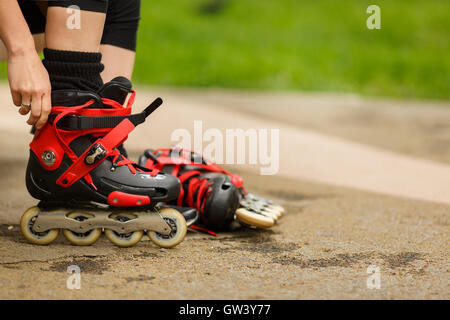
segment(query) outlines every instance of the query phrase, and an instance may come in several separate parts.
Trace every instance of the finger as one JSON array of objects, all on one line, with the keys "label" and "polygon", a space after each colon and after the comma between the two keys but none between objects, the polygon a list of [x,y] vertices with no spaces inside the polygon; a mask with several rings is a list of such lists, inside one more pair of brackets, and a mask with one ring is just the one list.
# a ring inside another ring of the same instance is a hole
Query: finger
[{"label": "finger", "polygon": [[14,105],[18,106],[19,108],[21,105],[22,99],[21,95],[18,91],[12,90],[11,92],[12,98]]},{"label": "finger", "polygon": [[21,95],[21,100],[20,102],[21,106],[30,106],[31,104],[32,98],[31,94],[24,92],[22,92]]},{"label": "finger", "polygon": [[44,126],[48,119],[48,117],[51,111],[51,105],[50,96],[49,94],[45,94],[42,96],[41,109],[41,114],[39,119],[36,124],[36,129],[39,130]]},{"label": "finger", "polygon": [[31,105],[31,110],[29,118],[27,122],[29,125],[33,125],[37,122],[40,117],[41,113],[42,97],[42,95],[40,94],[35,94],[32,96]]},{"label": "finger", "polygon": [[19,108],[19,112],[21,115],[25,115],[29,113],[31,109],[31,107],[22,106]]},{"label": "finger", "polygon": [[25,115],[29,113],[31,109],[31,96],[29,93],[23,92],[22,91],[21,98],[19,113],[22,115]]}]

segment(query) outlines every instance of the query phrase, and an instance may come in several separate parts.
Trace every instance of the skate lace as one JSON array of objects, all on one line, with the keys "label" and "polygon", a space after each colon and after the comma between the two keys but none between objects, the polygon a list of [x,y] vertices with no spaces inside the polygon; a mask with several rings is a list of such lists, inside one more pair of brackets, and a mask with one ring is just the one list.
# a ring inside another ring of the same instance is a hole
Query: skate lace
[{"label": "skate lace", "polygon": [[[132,161],[123,156],[118,149],[114,149],[111,154],[111,156],[113,156],[112,162],[112,166],[115,170],[116,167],[125,166],[125,165],[128,166],[128,167],[131,172],[131,173],[135,174],[137,170],[134,165],[135,165],[135,162]],[[121,158],[120,160],[118,159]]]},{"label": "skate lace", "polygon": [[[150,160],[146,163],[145,167],[152,170],[157,169],[161,170],[167,165],[174,165],[171,174],[178,177],[181,183],[180,193],[177,202],[179,206],[186,204],[190,207],[196,209],[201,215],[204,211],[207,197],[212,191],[212,184],[207,178],[198,178],[205,171],[223,173],[233,178],[233,175],[218,165],[203,157],[201,163],[195,163],[193,159],[195,154],[193,151],[180,148],[167,148],[163,149],[158,149],[152,152],[157,158]],[[180,172],[185,165],[194,166],[199,170],[189,170],[180,174]],[[183,187],[187,182],[187,188]],[[240,187],[245,192],[243,186]]]},{"label": "skate lace", "polygon": [[160,170],[155,168],[151,169],[143,170],[142,168],[138,167],[136,163],[134,161],[130,160],[123,155],[118,149],[114,149],[111,154],[112,158],[113,156],[112,162],[112,166],[113,170],[118,167],[127,165],[132,174],[136,174],[136,172],[147,172],[153,177],[160,173]]},{"label": "skate lace", "polygon": [[189,171],[178,176],[181,184],[182,185],[187,181],[187,188],[186,192],[182,186],[178,201],[178,205],[182,206],[184,201],[189,207],[196,209],[201,215],[203,213],[206,204],[206,200],[208,195],[211,191],[211,182],[204,178],[197,178],[202,173],[199,171]]},{"label": "skate lace", "polygon": [[[183,206],[186,204],[190,207],[196,209],[201,214],[203,214],[208,196],[212,189],[211,190],[212,183],[205,178],[198,178],[202,173],[201,171],[195,170],[188,171],[180,174],[181,167],[186,163],[182,161],[179,164],[176,158],[171,158],[171,162],[174,166],[171,174],[179,179],[181,184],[179,196],[177,200],[177,206]],[[145,166],[152,170],[161,170],[164,168],[165,164],[159,162],[158,160],[154,161],[153,160],[147,162]],[[217,237],[216,233],[205,228],[195,225],[191,225],[189,228],[209,234],[213,236]],[[153,153],[156,154],[160,151],[166,152],[174,149],[159,149]],[[187,182],[187,187],[186,192],[184,186]],[[177,158],[181,161],[183,159]]]}]

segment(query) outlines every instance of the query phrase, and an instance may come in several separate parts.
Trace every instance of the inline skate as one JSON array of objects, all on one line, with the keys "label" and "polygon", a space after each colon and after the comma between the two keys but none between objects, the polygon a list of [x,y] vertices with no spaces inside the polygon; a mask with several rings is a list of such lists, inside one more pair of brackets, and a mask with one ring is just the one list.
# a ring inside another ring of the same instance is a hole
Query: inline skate
[{"label": "inline skate", "polygon": [[160,203],[175,200],[179,196],[180,184],[177,178],[158,170],[146,169],[127,159],[122,145],[130,132],[163,103],[160,97],[154,101],[141,113],[131,115],[131,107],[134,101],[135,94],[128,79],[119,77],[104,85],[96,92],[87,92],[72,90],[57,90],[52,92],[52,110],[47,123],[42,129],[34,134],[34,138],[30,145],[30,156],[26,172],[26,183],[29,193],[35,198],[41,200],[38,205],[27,210],[23,215],[21,221],[21,230],[26,239],[33,244],[46,245],[53,241],[58,235],[60,228],[69,242],[75,245],[90,245],[99,239],[103,230],[107,238],[116,245],[122,247],[133,246],[141,240],[145,231],[151,240],[158,246],[167,248],[175,246],[185,238],[187,228],[185,218],[174,208],[160,206]]},{"label": "inline skate", "polygon": [[220,230],[228,228],[232,222],[237,220],[243,224],[263,228],[271,228],[285,211],[283,207],[267,199],[249,193],[245,190],[243,178],[238,175],[230,173],[220,166],[191,151],[173,148],[156,150],[148,149],[140,156],[138,164],[149,169],[154,169],[177,176],[182,184],[179,196],[176,201],[177,205],[194,208],[199,212],[201,222],[207,226],[216,230]]}]

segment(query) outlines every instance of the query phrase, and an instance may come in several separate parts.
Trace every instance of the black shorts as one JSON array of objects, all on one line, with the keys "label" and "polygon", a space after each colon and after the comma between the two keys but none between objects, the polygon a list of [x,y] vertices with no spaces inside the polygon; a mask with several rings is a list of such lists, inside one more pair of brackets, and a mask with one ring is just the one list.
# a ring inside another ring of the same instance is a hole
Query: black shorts
[{"label": "black shorts", "polygon": [[41,0],[19,0],[19,4],[23,14],[32,34],[45,33],[46,17],[46,10],[47,6],[58,6],[62,7],[77,6],[82,10],[106,13],[106,20],[101,43],[119,47],[134,51],[136,50],[136,44],[138,24],[140,19],[140,0],[49,0],[45,1]]}]

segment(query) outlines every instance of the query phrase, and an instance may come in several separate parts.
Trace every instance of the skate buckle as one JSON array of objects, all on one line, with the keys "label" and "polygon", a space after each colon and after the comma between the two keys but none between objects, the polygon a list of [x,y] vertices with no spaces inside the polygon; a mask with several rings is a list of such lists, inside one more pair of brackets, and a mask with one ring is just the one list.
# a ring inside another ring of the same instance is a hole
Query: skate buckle
[{"label": "skate buckle", "polygon": [[86,156],[85,161],[86,164],[91,165],[103,159],[106,155],[106,149],[100,144],[96,144],[91,147]]},{"label": "skate buckle", "polygon": [[55,163],[56,157],[55,153],[53,151],[49,150],[46,150],[42,153],[41,158],[45,165],[50,166],[51,166]]}]

